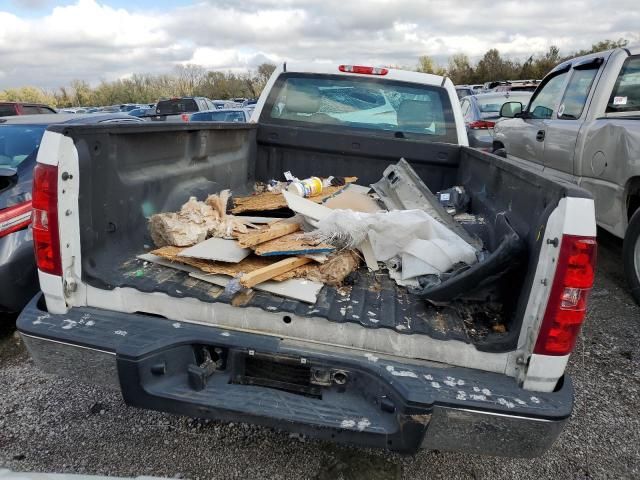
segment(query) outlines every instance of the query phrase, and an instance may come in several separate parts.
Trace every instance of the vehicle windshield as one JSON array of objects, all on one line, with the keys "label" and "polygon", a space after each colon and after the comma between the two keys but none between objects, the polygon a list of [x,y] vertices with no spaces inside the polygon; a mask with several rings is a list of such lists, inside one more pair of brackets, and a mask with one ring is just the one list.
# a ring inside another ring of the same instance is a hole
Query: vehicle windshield
[{"label": "vehicle windshield", "polygon": [[240,111],[219,111],[215,112],[202,112],[191,115],[191,121],[202,121],[225,122],[245,122],[244,112]]},{"label": "vehicle windshield", "polygon": [[335,126],[364,129],[380,132],[417,134],[431,140],[455,143],[457,138],[452,110],[447,92],[443,87],[414,84],[377,78],[352,77],[290,73],[281,76],[267,101],[263,115],[278,123],[309,123],[328,128]]},{"label": "vehicle windshield", "polygon": [[518,102],[522,103],[524,109],[528,103],[531,97],[531,94],[522,95],[512,94],[511,95],[491,98],[477,98],[477,104],[481,114],[482,118],[499,118],[499,113],[503,104],[507,102]]},{"label": "vehicle windshield", "polygon": [[474,93],[470,90],[466,89],[456,89],[456,94],[457,92],[458,99],[461,99]]},{"label": "vehicle windshield", "polygon": [[16,167],[38,148],[45,130],[46,126],[42,125],[38,126],[14,125],[0,125],[0,166],[9,167]]},{"label": "vehicle windshield", "polygon": [[171,115],[198,111],[197,103],[194,99],[188,98],[180,98],[178,99],[162,100],[157,103],[156,113],[160,115]]}]

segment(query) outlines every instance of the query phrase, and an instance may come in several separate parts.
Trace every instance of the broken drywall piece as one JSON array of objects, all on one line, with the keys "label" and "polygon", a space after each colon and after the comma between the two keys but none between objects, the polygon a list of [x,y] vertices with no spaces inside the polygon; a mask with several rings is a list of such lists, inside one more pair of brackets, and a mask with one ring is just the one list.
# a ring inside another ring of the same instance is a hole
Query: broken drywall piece
[{"label": "broken drywall piece", "polygon": [[353,184],[349,184],[345,191],[358,193],[361,194],[365,195],[371,191],[371,186],[365,186],[352,183]]},{"label": "broken drywall piece", "polygon": [[325,206],[332,209],[344,209],[367,213],[374,213],[383,210],[378,203],[369,196],[346,188],[345,190],[330,198],[324,203]]},{"label": "broken drywall piece", "polygon": [[238,263],[248,256],[252,251],[248,248],[241,248],[237,241],[218,238],[211,238],[181,251],[179,257],[186,257],[197,258],[206,260],[219,261],[230,263]]},{"label": "broken drywall piece", "polygon": [[[315,304],[318,295],[324,285],[323,283],[301,279],[290,279],[279,282],[269,280],[254,286],[255,290],[262,291],[278,295],[283,297],[301,301],[306,303]],[[190,274],[191,277],[211,283],[225,288],[232,278],[221,275],[217,275],[205,274],[201,272],[195,272]]]},{"label": "broken drywall piece", "polygon": [[148,253],[146,254],[142,254],[137,256],[138,259],[159,265],[171,268],[189,273],[194,273],[201,272],[201,270],[193,266],[187,265],[176,261],[172,261],[154,254]]},{"label": "broken drywall piece", "polygon": [[331,209],[302,197],[285,191],[282,194],[286,201],[289,208],[295,212],[300,214],[310,219],[318,221],[326,217],[334,211]]}]

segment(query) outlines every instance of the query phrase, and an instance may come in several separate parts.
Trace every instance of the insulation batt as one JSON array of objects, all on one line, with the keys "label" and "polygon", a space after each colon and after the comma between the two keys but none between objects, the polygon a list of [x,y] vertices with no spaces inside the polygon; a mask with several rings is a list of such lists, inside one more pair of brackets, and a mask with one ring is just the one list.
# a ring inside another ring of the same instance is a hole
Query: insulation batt
[{"label": "insulation batt", "polygon": [[407,275],[403,274],[403,279],[426,274],[436,274],[448,271],[457,263],[462,262],[471,265],[477,262],[476,250],[463,239],[422,210],[401,210],[373,213],[364,213],[347,210],[335,210],[325,218],[318,222],[316,235],[323,240],[343,248],[354,248],[368,238],[377,261],[387,262],[395,257],[402,258],[403,270],[407,270]]},{"label": "insulation batt", "polygon": [[205,202],[198,201],[195,197],[191,197],[181,208],[179,212],[163,213],[153,215],[149,220],[149,231],[156,246],[160,247],[169,245],[176,246],[190,246],[203,241],[210,237],[230,238],[234,232],[245,233],[249,230],[241,219],[225,213],[230,191],[226,190],[217,195],[210,195]]}]

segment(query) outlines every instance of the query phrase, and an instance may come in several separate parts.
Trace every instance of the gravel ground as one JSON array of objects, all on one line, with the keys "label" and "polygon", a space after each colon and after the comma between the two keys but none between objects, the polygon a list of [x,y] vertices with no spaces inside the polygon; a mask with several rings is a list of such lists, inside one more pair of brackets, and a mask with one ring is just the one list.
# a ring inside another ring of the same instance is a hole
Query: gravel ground
[{"label": "gravel ground", "polygon": [[637,411],[640,387],[640,310],[626,291],[620,265],[621,243],[605,234],[600,240],[597,283],[593,293],[589,316],[569,366],[577,392],[573,419],[554,446],[544,457],[532,460],[507,459],[424,451],[412,458],[382,451],[342,447],[246,424],[226,424],[140,410],[125,406],[116,392],[44,374],[36,369],[17,336],[6,323],[0,335],[0,465],[16,471],[39,471],[129,476],[148,475],[198,479],[258,478],[273,479],[445,479],[454,478],[485,479],[543,479],[640,478],[640,416]]}]

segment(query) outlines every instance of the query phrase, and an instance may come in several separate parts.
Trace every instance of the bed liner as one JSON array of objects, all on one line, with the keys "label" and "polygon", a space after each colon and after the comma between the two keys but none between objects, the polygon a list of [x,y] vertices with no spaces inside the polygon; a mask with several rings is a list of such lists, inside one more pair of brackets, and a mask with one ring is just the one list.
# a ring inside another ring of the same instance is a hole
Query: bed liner
[{"label": "bed liner", "polygon": [[161,292],[175,298],[192,298],[211,303],[220,302],[239,307],[256,307],[274,313],[289,313],[303,317],[322,317],[334,323],[354,323],[366,328],[387,328],[401,334],[422,334],[438,340],[455,340],[470,343],[489,334],[496,335],[490,328],[488,316],[483,315],[482,320],[474,322],[472,312],[463,307],[435,307],[398,285],[385,273],[368,272],[364,266],[349,277],[349,284],[341,287],[323,286],[314,305],[264,292],[252,290],[248,295],[234,295],[226,293],[222,288],[192,277],[185,272],[133,258],[119,263],[102,278],[112,287],[129,287],[144,292]]}]

